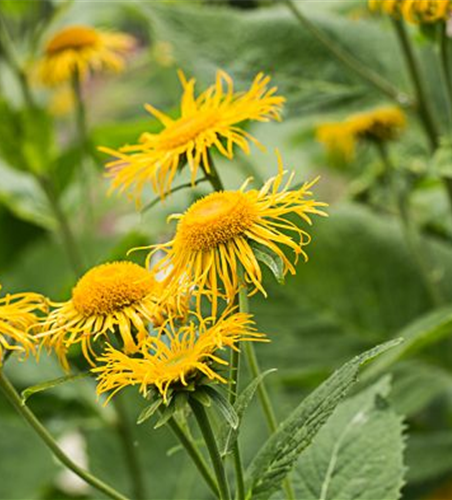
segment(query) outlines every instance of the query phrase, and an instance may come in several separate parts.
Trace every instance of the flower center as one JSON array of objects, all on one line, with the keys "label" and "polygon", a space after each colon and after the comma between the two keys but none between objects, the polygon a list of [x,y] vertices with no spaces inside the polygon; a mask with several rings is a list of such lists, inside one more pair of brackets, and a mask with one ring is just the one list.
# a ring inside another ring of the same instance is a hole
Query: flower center
[{"label": "flower center", "polygon": [[48,55],[52,55],[62,51],[70,49],[75,50],[79,50],[88,47],[93,47],[99,42],[99,35],[93,28],[81,26],[72,26],[64,29],[59,32],[51,39],[46,48],[46,52]]},{"label": "flower center", "polygon": [[160,144],[163,149],[174,149],[185,145],[189,142],[195,139],[202,133],[213,126],[217,121],[217,115],[215,111],[206,111],[208,112],[199,113],[193,116],[182,118],[176,121],[160,134]]},{"label": "flower center", "polygon": [[213,193],[198,201],[189,208],[178,225],[175,245],[193,251],[203,251],[212,249],[233,239],[244,234],[247,229],[251,228],[256,219],[256,212],[252,204],[246,195],[241,191],[231,192],[223,192]]},{"label": "flower center", "polygon": [[85,317],[111,314],[140,301],[154,289],[156,284],[152,275],[145,268],[130,262],[114,262],[97,266],[86,273],[78,282],[72,292],[72,301],[76,310]]}]

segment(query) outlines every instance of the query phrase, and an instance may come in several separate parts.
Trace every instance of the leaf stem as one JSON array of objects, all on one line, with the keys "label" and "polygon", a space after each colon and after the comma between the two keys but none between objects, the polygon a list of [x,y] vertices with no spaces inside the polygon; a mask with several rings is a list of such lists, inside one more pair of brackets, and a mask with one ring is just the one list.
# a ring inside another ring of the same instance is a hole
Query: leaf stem
[{"label": "leaf stem", "polygon": [[219,488],[219,500],[230,500],[229,486],[227,480],[224,465],[222,460],[211,424],[204,406],[193,398],[189,398],[189,403],[198,424],[208,450],[217,479]]},{"label": "leaf stem", "polygon": [[418,105],[419,114],[432,150],[436,149],[438,145],[438,131],[429,102],[424,82],[422,76],[419,64],[405,26],[402,21],[393,19],[392,22],[396,32],[405,60],[416,94]]},{"label": "leaf stem", "polygon": [[88,484],[109,497],[115,500],[128,500],[126,497],[104,482],[87,471],[83,469],[73,462],[61,449],[51,435],[27,405],[23,404],[20,396],[15,389],[2,370],[0,368],[0,388],[16,411],[24,418],[57,459],[65,466],[73,472]]},{"label": "leaf stem", "polygon": [[139,459],[138,450],[134,444],[135,441],[131,427],[129,417],[126,410],[121,393],[113,399],[113,403],[117,416],[115,426],[123,448],[126,465],[128,469],[132,485],[132,497],[137,500],[144,500],[147,498],[145,482],[142,466]]},{"label": "leaf stem", "polygon": [[370,84],[375,88],[392,99],[401,104],[408,104],[411,100],[408,96],[401,92],[392,84],[383,78],[376,72],[366,66],[344,49],[339,46],[337,42],[331,39],[327,34],[312,23],[301,11],[293,0],[283,0],[299,22],[306,29],[339,61],[345,66],[359,76],[363,80]]},{"label": "leaf stem", "polygon": [[203,457],[187,434],[186,434],[181,426],[173,416],[168,420],[167,424],[190,456],[198,470],[213,493],[218,497],[219,495],[218,485]]}]

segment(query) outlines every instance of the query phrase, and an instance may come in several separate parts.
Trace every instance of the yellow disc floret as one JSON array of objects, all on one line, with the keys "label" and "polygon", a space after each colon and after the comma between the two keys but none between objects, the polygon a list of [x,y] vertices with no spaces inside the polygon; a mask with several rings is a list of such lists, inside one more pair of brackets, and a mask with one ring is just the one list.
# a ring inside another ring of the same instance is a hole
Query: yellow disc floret
[{"label": "yellow disc floret", "polygon": [[174,290],[171,296],[163,294],[167,283],[156,280],[155,273],[131,262],[113,262],[100,265],[90,270],[81,278],[72,291],[72,298],[66,302],[52,304],[55,308],[48,316],[39,335],[45,347],[56,352],[63,367],[68,370],[67,351],[72,344],[81,343],[83,354],[90,363],[95,355],[93,343],[101,336],[110,339],[116,335],[122,341],[124,352],[135,352],[142,340],[147,337],[149,326],[158,327],[166,321],[168,316],[184,318],[188,306],[189,294]]},{"label": "yellow disc floret", "polygon": [[246,195],[242,192],[229,191],[213,193],[198,201],[188,209],[183,219],[179,221],[175,245],[196,251],[210,250],[235,238],[244,234],[246,230],[251,228],[256,220],[257,214],[255,207]]},{"label": "yellow disc floret", "polygon": [[[296,189],[288,189],[294,174],[289,176],[286,183],[282,186],[285,173],[280,162],[278,175],[268,180],[260,190],[247,189],[247,181],[239,191],[227,191],[214,193],[194,203],[184,214],[172,216],[179,221],[174,239],[166,243],[153,246],[148,259],[156,252],[165,252],[155,267],[169,275],[173,285],[182,283],[197,290],[198,308],[201,303],[201,297],[206,295],[212,300],[212,314],[216,315],[218,298],[224,298],[229,302],[233,301],[242,281],[239,276],[242,269],[245,281],[250,285],[251,293],[259,291],[266,295],[262,282],[262,273],[256,246],[266,247],[265,251],[274,255],[282,263],[282,273],[295,273],[294,265],[300,256],[307,258],[303,247],[309,243],[311,237],[301,226],[311,223],[311,214],[326,215],[319,208],[326,205],[313,199],[310,189],[314,182],[306,183]],[[285,250],[291,250],[295,256],[293,260],[288,257]],[[166,292],[171,294],[171,286]]]},{"label": "yellow disc floret", "polygon": [[156,282],[152,274],[139,265],[129,262],[115,262],[101,265],[92,269],[83,276],[74,288],[72,294],[72,299],[75,309],[84,316],[112,314],[139,302],[155,288]]}]

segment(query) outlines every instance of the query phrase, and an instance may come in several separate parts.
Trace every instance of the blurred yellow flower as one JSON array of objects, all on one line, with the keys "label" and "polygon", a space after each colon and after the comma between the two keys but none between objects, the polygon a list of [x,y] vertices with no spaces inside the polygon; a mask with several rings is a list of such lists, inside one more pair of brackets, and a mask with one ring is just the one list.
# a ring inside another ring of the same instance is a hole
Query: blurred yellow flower
[{"label": "blurred yellow flower", "polygon": [[432,23],[449,20],[452,10],[452,4],[451,0],[369,0],[369,6],[372,11],[380,11],[390,15],[397,19],[402,18],[406,21],[417,24]]},{"label": "blurred yellow flower", "polygon": [[50,350],[55,350],[64,369],[68,370],[67,351],[72,344],[81,343],[83,355],[91,363],[92,357],[96,355],[91,344],[102,336],[108,338],[116,333],[120,336],[125,353],[135,352],[141,340],[148,335],[148,325],[159,326],[165,321],[168,314],[176,310],[182,315],[187,302],[187,296],[173,295],[162,302],[161,298],[165,286],[164,282],[157,281],[154,273],[132,262],[121,261],[103,264],[90,269],[78,282],[72,291],[72,298],[67,302],[51,304],[56,307],[43,324],[37,337],[42,339],[42,344]]},{"label": "blurred yellow flower", "polygon": [[328,152],[334,155],[335,154],[347,161],[351,161],[355,157],[356,143],[360,140],[367,140],[379,142],[383,142],[396,139],[407,124],[405,115],[399,108],[388,106],[352,115],[341,122],[323,124],[317,128],[316,135],[318,140],[324,144]]},{"label": "blurred yellow flower", "polygon": [[37,65],[37,77],[45,85],[52,86],[71,81],[75,74],[79,74],[79,78],[84,79],[92,72],[107,70],[119,72],[123,69],[125,56],[135,45],[135,39],[128,34],[98,30],[88,26],[80,26],[76,25],[64,28],[58,32],[49,40],[45,49],[45,53]]},{"label": "blurred yellow flower", "polygon": [[44,297],[35,293],[21,293],[17,294],[8,294],[4,297],[0,299],[0,365],[1,367],[4,350],[21,351],[27,354],[31,351],[35,352],[35,338],[32,331],[34,326],[36,326],[39,320],[38,314],[47,312],[47,303]]},{"label": "blurred yellow flower", "polygon": [[147,103],[146,109],[161,122],[164,128],[159,134],[143,133],[139,140],[139,144],[123,147],[117,151],[101,146],[100,150],[116,158],[107,164],[108,176],[113,178],[112,189],[131,190],[136,198],[140,197],[144,185],[149,182],[153,188],[162,198],[170,191],[173,180],[178,170],[186,161],[191,173],[191,181],[195,182],[199,167],[210,173],[209,149],[214,147],[227,158],[232,159],[235,145],[249,154],[249,141],[259,145],[258,141],[240,126],[244,122],[250,120],[264,122],[274,119],[279,120],[281,108],[286,99],[276,95],[277,87],[268,88],[269,78],[260,73],[246,92],[234,92],[233,80],[223,71],[218,71],[215,84],[209,87],[206,91],[195,97],[195,79],[187,80],[181,71],[179,73],[183,88],[180,117],[174,120]]},{"label": "blurred yellow flower", "polygon": [[[295,253],[295,263],[300,255],[307,258],[303,248],[310,240],[309,234],[287,218],[291,215],[297,215],[303,223],[311,224],[310,214],[326,215],[318,208],[327,205],[311,199],[310,187],[316,182],[306,183],[296,190],[288,190],[294,174],[290,175],[282,189],[278,191],[285,175],[280,162],[278,175],[268,180],[260,190],[246,190],[247,181],[238,191],[215,192],[197,201],[182,215],[172,216],[179,220],[175,237],[167,243],[154,245],[148,259],[156,252],[162,251],[166,253],[155,267],[169,273],[174,283],[184,283],[188,286],[195,286],[198,290],[198,308],[201,295],[206,291],[212,301],[212,314],[216,314],[218,296],[224,296],[231,302],[239,287],[239,265],[243,268],[246,282],[252,285],[252,292],[259,291],[266,294],[262,283],[262,271],[251,244],[263,245],[282,260],[284,273],[295,273],[294,265],[284,253],[283,248],[290,249]],[[290,232],[300,238],[296,241]]]},{"label": "blurred yellow flower", "polygon": [[125,387],[139,385],[140,392],[146,397],[149,387],[153,386],[158,390],[166,401],[169,388],[185,387],[191,382],[203,376],[213,380],[225,383],[226,379],[219,373],[214,364],[227,366],[228,362],[219,356],[218,351],[227,348],[237,349],[237,343],[245,341],[266,341],[264,335],[256,332],[250,314],[234,313],[230,315],[228,310],[217,321],[195,315],[196,321],[191,320],[178,329],[171,320],[164,326],[156,337],[149,337],[140,344],[139,357],[131,357],[109,345],[102,356],[96,359],[100,365],[91,370],[99,375],[98,394],[113,390],[108,399]]}]

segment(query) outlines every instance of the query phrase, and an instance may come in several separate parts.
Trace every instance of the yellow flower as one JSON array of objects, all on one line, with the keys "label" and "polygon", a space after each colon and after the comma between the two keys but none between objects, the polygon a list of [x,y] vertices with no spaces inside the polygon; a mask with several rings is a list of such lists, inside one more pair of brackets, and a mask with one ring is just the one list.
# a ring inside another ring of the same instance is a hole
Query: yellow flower
[{"label": "yellow flower", "polygon": [[[300,255],[307,258],[303,248],[310,240],[309,234],[286,217],[296,215],[305,223],[311,224],[310,214],[326,215],[317,208],[326,205],[309,198],[311,194],[310,189],[314,182],[306,183],[296,190],[288,190],[294,174],[290,175],[285,185],[279,190],[285,174],[280,163],[278,175],[268,180],[260,190],[246,190],[247,181],[238,191],[215,192],[197,201],[182,215],[172,216],[179,220],[175,237],[169,243],[154,245],[148,259],[156,252],[164,250],[165,254],[155,267],[169,273],[174,283],[183,283],[187,286],[196,286],[198,290],[198,308],[201,294],[205,292],[211,297],[213,308],[211,313],[216,314],[218,296],[225,296],[230,302],[237,292],[239,284],[239,266],[243,267],[245,280],[252,285],[252,292],[259,291],[266,295],[262,282],[262,272],[253,248],[253,244],[263,245],[281,259],[284,273],[295,273],[294,265],[285,254],[282,248],[290,249],[295,253],[295,263]],[[294,233],[300,240],[295,241],[290,232]]]},{"label": "yellow flower", "polygon": [[131,357],[109,345],[103,355],[96,360],[102,364],[91,371],[99,374],[98,394],[113,390],[108,399],[125,387],[139,385],[141,393],[146,396],[150,387],[156,387],[166,402],[169,388],[185,387],[200,376],[205,376],[212,380],[225,383],[226,379],[219,373],[214,364],[227,366],[228,362],[219,356],[218,351],[227,348],[237,349],[237,343],[245,341],[266,341],[264,335],[256,332],[250,314],[236,313],[229,315],[229,310],[225,312],[216,322],[211,318],[205,319],[195,314],[196,321],[191,320],[177,329],[171,320],[161,329],[158,336],[146,338],[140,346],[139,357]]},{"label": "yellow flower", "polygon": [[107,70],[119,72],[124,68],[124,55],[131,50],[135,43],[135,39],[131,36],[123,33],[98,30],[88,26],[77,26],[65,27],[55,34],[47,44],[44,55],[38,64],[37,69],[38,78],[43,84],[51,86],[70,81],[76,72],[82,80],[86,78],[90,72],[95,72],[103,70]]},{"label": "yellow flower", "polygon": [[210,173],[209,149],[215,147],[223,156],[232,159],[235,145],[249,154],[249,141],[260,145],[256,139],[240,127],[243,122],[250,120],[265,122],[273,119],[280,120],[280,108],[286,99],[276,95],[276,87],[268,88],[269,78],[261,73],[257,75],[248,91],[244,92],[234,92],[233,80],[223,71],[218,71],[215,84],[195,98],[195,79],[187,80],[180,71],[179,73],[184,92],[181,101],[180,118],[173,119],[148,104],[145,108],[160,121],[164,128],[159,134],[143,133],[138,144],[124,147],[117,151],[106,148],[99,148],[117,159],[107,164],[109,171],[108,176],[113,178],[112,189],[131,190],[138,199],[145,184],[150,183],[155,191],[163,198],[170,190],[174,178],[178,170],[186,161],[190,170],[193,183],[200,168]]},{"label": "yellow flower", "polygon": [[0,300],[0,365],[5,350],[15,350],[27,353],[35,351],[35,338],[30,331],[38,322],[38,312],[44,313],[47,309],[47,304],[45,299],[41,295],[34,293],[22,293],[18,294],[8,294]]},{"label": "yellow flower", "polygon": [[451,0],[369,0],[369,6],[371,10],[384,12],[397,19],[402,18],[406,21],[417,24],[430,23],[434,23],[440,21],[447,21],[450,16],[452,8]]},{"label": "yellow flower", "polygon": [[68,370],[67,351],[70,346],[76,343],[81,343],[83,355],[90,362],[95,353],[91,344],[101,337],[107,338],[117,332],[123,343],[125,352],[135,352],[141,339],[148,335],[148,325],[159,326],[165,321],[168,313],[177,310],[182,315],[187,302],[187,296],[177,295],[161,300],[165,284],[156,280],[154,273],[136,264],[124,261],[103,264],[89,270],[78,282],[72,291],[72,298],[67,302],[51,304],[57,308],[50,313],[42,327],[41,332],[37,337],[42,338],[43,346],[55,350],[64,369]]},{"label": "yellow flower", "polygon": [[403,112],[399,108],[390,106],[379,108],[369,111],[352,115],[347,118],[342,122],[324,124],[317,128],[317,139],[325,144],[325,146],[330,153],[336,153],[345,160],[349,161],[354,158],[357,140],[366,140],[382,142],[396,139],[399,135],[406,125],[406,118]]},{"label": "yellow flower", "polygon": [[355,136],[351,128],[347,123],[338,122],[336,123],[325,123],[318,127],[316,131],[316,137],[318,141],[323,143],[328,153],[341,159],[348,162],[354,159],[356,146],[355,141]]}]

